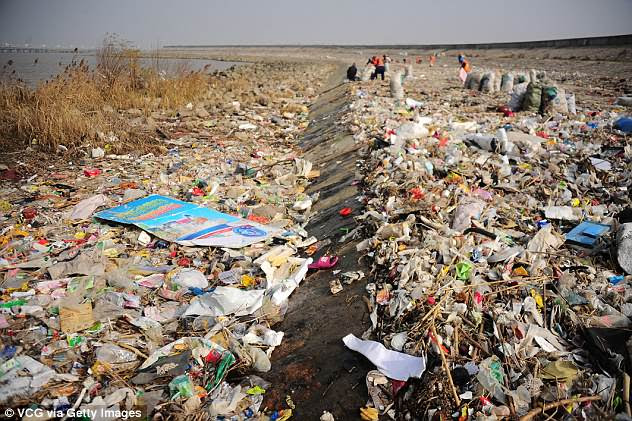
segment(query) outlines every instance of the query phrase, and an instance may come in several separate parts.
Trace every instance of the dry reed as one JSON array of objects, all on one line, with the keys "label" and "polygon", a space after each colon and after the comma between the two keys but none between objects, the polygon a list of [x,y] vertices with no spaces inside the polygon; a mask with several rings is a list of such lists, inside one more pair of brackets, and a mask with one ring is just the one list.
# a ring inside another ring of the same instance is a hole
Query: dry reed
[{"label": "dry reed", "polygon": [[113,133],[120,143],[109,147],[117,151],[140,149],[144,153],[152,142],[152,135],[141,132],[129,124],[125,114],[118,112],[138,108],[145,117],[157,110],[175,109],[201,97],[208,91],[208,77],[202,73],[183,70],[169,78],[152,68],[141,68],[139,52],[114,37],[107,37],[98,52],[96,68],[91,69],[82,61],[69,66],[60,75],[34,88],[14,83],[0,83],[0,146],[4,151],[25,148],[28,144],[44,151],[57,151],[60,145],[71,152],[88,145],[96,146],[104,142],[98,133]]}]

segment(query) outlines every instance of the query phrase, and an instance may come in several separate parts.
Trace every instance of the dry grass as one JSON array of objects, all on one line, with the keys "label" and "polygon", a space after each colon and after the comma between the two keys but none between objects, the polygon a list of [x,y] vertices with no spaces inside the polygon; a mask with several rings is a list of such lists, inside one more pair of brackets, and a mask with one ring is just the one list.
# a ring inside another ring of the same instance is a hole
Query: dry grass
[{"label": "dry grass", "polygon": [[[17,84],[0,83],[0,146],[3,150],[23,148],[27,145],[38,145],[39,150],[56,151],[60,144],[72,152],[88,144],[95,145],[103,143],[97,132],[112,133],[118,137],[120,144],[110,145],[111,150],[119,151],[150,148],[152,142],[150,135],[141,133],[131,127],[124,116],[116,111],[138,108],[145,116],[158,109],[175,109],[204,95],[208,90],[208,76],[197,72],[183,71],[173,77],[165,77],[153,69],[140,68],[139,53],[114,39],[108,38],[98,53],[96,69],[91,69],[83,63],[71,66],[54,79],[35,88],[31,88]],[[116,110],[108,112],[108,108]]]}]

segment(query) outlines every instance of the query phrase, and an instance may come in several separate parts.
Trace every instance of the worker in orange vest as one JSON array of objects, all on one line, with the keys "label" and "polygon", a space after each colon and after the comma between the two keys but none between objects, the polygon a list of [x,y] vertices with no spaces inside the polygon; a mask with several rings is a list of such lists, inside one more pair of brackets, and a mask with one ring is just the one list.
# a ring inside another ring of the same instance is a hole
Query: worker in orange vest
[{"label": "worker in orange vest", "polygon": [[384,61],[382,57],[378,56],[374,56],[372,62],[372,63],[375,67],[375,71],[374,72],[371,76],[371,80],[377,79],[378,75],[381,75],[381,79],[384,80],[385,76],[385,70]]}]

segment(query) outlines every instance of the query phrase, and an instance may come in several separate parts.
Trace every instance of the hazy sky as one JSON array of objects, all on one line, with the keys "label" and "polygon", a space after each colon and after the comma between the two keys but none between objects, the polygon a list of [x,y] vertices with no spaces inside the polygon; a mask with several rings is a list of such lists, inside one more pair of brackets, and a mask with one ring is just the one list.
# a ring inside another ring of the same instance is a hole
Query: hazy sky
[{"label": "hazy sky", "polygon": [[112,0],[0,0],[0,42],[53,46],[58,44],[89,47],[99,44],[106,32],[114,32],[142,47],[173,44],[411,44],[516,41],[632,33],[632,0],[395,0],[387,1],[361,0]]}]

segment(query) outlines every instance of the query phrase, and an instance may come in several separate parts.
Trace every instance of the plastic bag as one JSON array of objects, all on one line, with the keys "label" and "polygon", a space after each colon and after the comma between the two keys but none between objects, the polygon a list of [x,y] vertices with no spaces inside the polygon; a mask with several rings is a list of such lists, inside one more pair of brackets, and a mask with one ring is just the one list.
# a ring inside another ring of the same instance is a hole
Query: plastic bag
[{"label": "plastic bag", "polygon": [[390,92],[392,98],[400,100],[404,98],[404,93],[401,81],[401,72],[396,72],[390,80]]},{"label": "plastic bag", "polygon": [[568,112],[573,115],[577,114],[576,105],[576,99],[574,93],[567,93],[566,95],[566,99],[568,108]]},{"label": "plastic bag", "polygon": [[541,85],[532,82],[531,81],[527,87],[522,106],[522,111],[537,112],[540,110],[542,93],[542,89]]},{"label": "plastic bag", "polygon": [[568,113],[568,107],[566,99],[566,95],[564,90],[556,86],[547,86],[542,88],[541,105],[542,110],[543,114]]},{"label": "plastic bag", "polygon": [[424,126],[430,123],[433,119],[426,117],[416,117],[415,121],[402,124],[396,131],[397,137],[402,140],[415,139],[427,136],[429,134],[429,130]]},{"label": "plastic bag", "polygon": [[504,92],[512,92],[514,85],[514,79],[513,74],[509,73],[507,74],[503,74],[501,79],[501,83],[500,90]]},{"label": "plastic bag", "polygon": [[501,82],[502,82],[501,78],[502,78],[501,74],[498,72],[496,72],[492,74],[494,74],[493,85],[493,92],[497,92],[500,91],[501,87]]},{"label": "plastic bag", "polygon": [[404,79],[413,78],[413,69],[412,64],[408,64],[410,65],[406,66],[404,75]]},{"label": "plastic bag", "polygon": [[488,72],[483,75],[481,79],[480,86],[480,91],[489,93],[494,91],[495,79],[495,74],[491,72]]},{"label": "plastic bag", "polygon": [[492,356],[482,361],[479,365],[479,371],[476,377],[482,386],[496,399],[504,404],[506,401],[504,382],[504,371],[501,363],[497,356]]},{"label": "plastic bag", "polygon": [[521,83],[514,85],[512,93],[507,105],[513,111],[518,111],[521,109],[525,94],[527,90],[528,83],[524,82],[525,83]]},{"label": "plastic bag", "polygon": [[123,363],[132,362],[137,359],[137,355],[133,352],[125,349],[116,345],[108,343],[98,348],[96,352],[96,359],[99,361],[111,364],[119,364]]},{"label": "plastic bag", "polygon": [[617,105],[629,107],[632,107],[632,97],[626,96],[621,96],[623,97],[618,97],[614,104]]},{"label": "plastic bag", "polygon": [[481,82],[482,75],[478,72],[473,72],[468,75],[468,79],[466,81],[466,88],[468,89],[475,90],[479,90]]},{"label": "plastic bag", "polygon": [[537,82],[538,79],[536,70],[535,69],[531,69],[530,71],[529,69],[529,78],[530,82],[534,83]]},{"label": "plastic bag", "polygon": [[361,75],[361,80],[364,81],[368,81],[370,78],[373,71],[372,67],[370,66],[365,66]]}]

